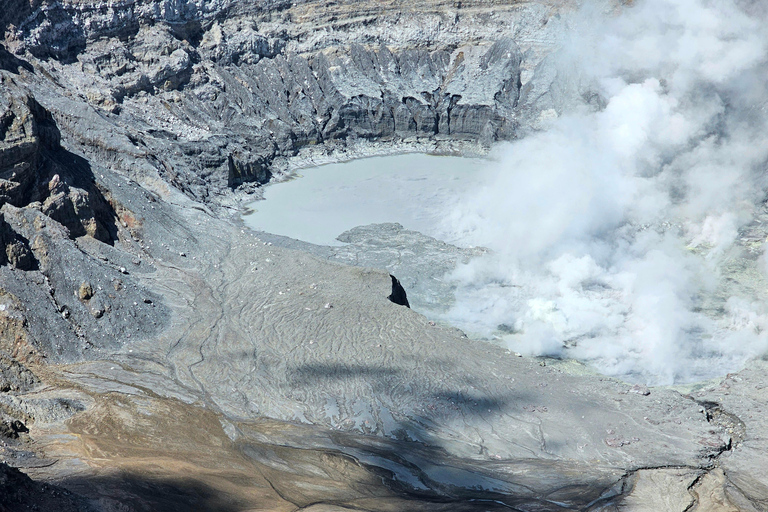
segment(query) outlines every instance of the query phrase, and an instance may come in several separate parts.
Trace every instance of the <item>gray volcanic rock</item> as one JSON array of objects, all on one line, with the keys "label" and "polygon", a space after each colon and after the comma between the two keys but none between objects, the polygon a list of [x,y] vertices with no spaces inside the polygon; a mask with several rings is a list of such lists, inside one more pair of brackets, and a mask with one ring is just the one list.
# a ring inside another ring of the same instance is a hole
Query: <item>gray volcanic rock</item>
[{"label": "gray volcanic rock", "polygon": [[34,194],[38,168],[41,164],[41,154],[44,150],[58,147],[60,135],[49,113],[42,108],[28,93],[15,85],[12,78],[3,79],[4,86],[0,98],[0,162],[0,188],[0,201],[15,204],[30,202]]},{"label": "gray volcanic rock", "polygon": [[320,246],[268,233],[259,233],[260,239],[279,246],[297,249],[334,261],[350,265],[383,269],[396,276],[406,290],[410,304],[418,311],[427,315],[438,315],[448,310],[453,303],[452,298],[456,286],[445,278],[459,263],[467,263],[471,258],[488,253],[486,248],[461,248],[408,229],[397,223],[385,223],[357,227],[340,234],[336,239],[346,244],[341,246]]},{"label": "gray volcanic rock", "polygon": [[722,458],[720,465],[727,482],[725,488],[724,499],[726,503],[730,502],[732,507],[744,510],[765,510],[768,505],[768,486],[762,474],[762,470],[767,462],[764,446],[768,423],[764,414],[766,401],[765,389],[766,361],[758,360],[750,363],[748,367],[737,374],[730,374],[720,382],[703,388],[692,395],[698,400],[707,401],[711,408],[711,415],[726,425],[733,438],[734,450]]},{"label": "gray volcanic rock", "polygon": [[12,391],[16,392],[23,391],[29,391],[39,384],[39,380],[26,366],[11,358],[6,354],[0,352],[0,359],[2,362],[0,369],[0,392],[5,392]]},{"label": "gray volcanic rock", "polygon": [[[405,138],[434,138],[490,142],[517,136],[522,72],[531,65],[523,60],[523,53],[536,54],[528,42],[522,49],[510,35],[510,29],[522,30],[529,21],[542,19],[538,4],[518,9],[505,2],[497,2],[491,16],[472,2],[455,11],[437,3],[423,21],[445,28],[446,40],[434,41],[427,30],[415,33],[396,6],[357,1],[344,7],[344,15],[357,21],[336,32],[334,17],[324,10],[318,20],[305,17],[319,7],[316,2],[282,3],[205,2],[171,6],[165,1],[145,1],[106,6],[97,2],[42,4],[25,18],[18,12],[7,41],[14,52],[58,57],[48,67],[59,85],[76,92],[85,101],[133,126],[131,141],[137,148],[155,156],[151,163],[165,179],[201,200],[249,181],[266,182],[276,158],[294,155],[298,150],[330,140],[401,140]],[[376,14],[384,25],[391,20],[393,28],[372,38],[363,16]],[[309,34],[330,32],[335,35],[324,42]],[[48,89],[36,90],[37,96],[48,96]]]},{"label": "gray volcanic rock", "polygon": [[[38,348],[55,360],[67,360],[88,357],[87,350],[120,346],[122,337],[143,337],[157,332],[163,316],[162,302],[156,294],[138,285],[126,269],[105,258],[96,258],[88,254],[86,245],[70,239],[68,230],[54,220],[33,208],[18,209],[6,204],[2,210],[6,217],[13,222],[15,229],[27,238],[39,267],[38,278],[29,279],[30,283],[15,281],[15,285],[7,288],[16,294],[21,294],[24,288],[38,279],[45,283],[44,288],[49,297],[44,307],[54,309],[56,328],[37,333]],[[92,297],[80,298],[79,289],[83,281],[90,281],[95,289]]]},{"label": "gray volcanic rock", "polygon": [[[3,249],[0,259],[0,272],[12,280],[4,288],[18,297],[24,297],[39,309],[31,313],[29,306],[19,309],[23,324],[32,332],[31,346],[52,358],[81,357],[88,349],[116,345],[118,336],[137,336],[156,331],[161,300],[147,290],[139,290],[126,274],[125,266],[110,264],[107,257],[87,255],[88,241],[77,242],[82,237],[107,245],[119,242],[130,245],[138,225],[132,226],[134,232],[127,228],[127,221],[137,224],[134,215],[108,192],[106,197],[94,178],[90,166],[83,158],[69,152],[60,146],[60,132],[51,114],[32,98],[29,92],[16,84],[13,75],[5,75],[4,82],[10,85],[2,91],[6,106],[3,154],[8,156],[0,169],[5,194],[0,197],[0,245]],[[81,282],[89,278],[101,292],[86,300],[78,300],[76,291]],[[18,271],[34,271],[34,276],[12,278]],[[30,313],[47,319],[42,322],[28,322]],[[140,251],[140,247],[135,243],[128,253]],[[152,297],[152,305],[142,299]]]},{"label": "gray volcanic rock", "polygon": [[15,268],[23,270],[31,270],[36,266],[36,262],[33,257],[28,244],[27,240],[20,236],[5,222],[4,218],[0,214],[0,265],[7,264]]},{"label": "gray volcanic rock", "polygon": [[94,510],[82,499],[75,496],[70,492],[58,486],[34,481],[17,469],[10,467],[4,462],[0,462],[0,495],[2,499],[0,506],[0,512],[10,512],[40,510],[54,510],[64,512],[82,512]]},{"label": "gray volcanic rock", "polygon": [[387,299],[394,289],[390,272],[345,265],[384,266],[403,283],[409,303],[444,308],[435,297],[419,295],[420,283],[472,254],[394,225],[360,227],[341,235],[349,246],[301,251],[270,244],[232,222],[233,188],[266,181],[291,165],[287,159],[319,145],[318,153],[364,147],[367,141],[399,147],[427,141],[437,149],[462,141],[486,143],[518,136],[564,108],[575,84],[561,84],[544,57],[554,48],[560,15],[572,8],[566,3],[494,1],[276,2],[140,0],[122,2],[13,0],[0,15],[6,36],[0,55],[0,354],[0,411],[16,445],[4,445],[2,455],[40,481],[56,482],[80,496],[76,498],[0,467],[0,507],[94,510],[520,510],[705,509],[722,496],[741,510],[766,508],[759,424],[740,417],[763,409],[761,371],[745,370],[744,384],[691,397],[666,389],[641,389],[587,372],[578,365],[517,357],[502,348],[471,340]]}]

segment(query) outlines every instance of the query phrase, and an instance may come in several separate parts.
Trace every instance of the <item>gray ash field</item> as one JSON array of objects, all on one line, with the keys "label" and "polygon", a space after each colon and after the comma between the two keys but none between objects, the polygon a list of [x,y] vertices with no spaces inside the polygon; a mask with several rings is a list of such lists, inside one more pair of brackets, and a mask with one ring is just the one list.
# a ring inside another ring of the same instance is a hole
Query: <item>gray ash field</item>
[{"label": "gray ash field", "polygon": [[[329,253],[249,232],[240,221],[242,209],[271,177],[315,163],[412,150],[477,156],[499,141],[530,140],[577,104],[603,112],[599,87],[558,71],[555,52],[568,44],[561,37],[582,13],[574,1],[279,2],[138,0],[125,2],[5,0],[0,7],[4,35],[0,58],[0,510],[125,511],[447,511],[768,510],[766,361],[755,356],[739,371],[680,391],[625,382],[589,371],[577,363],[516,356],[506,348],[475,340],[398,304],[403,291],[382,267],[387,256],[361,227],[346,234],[366,266],[348,266],[352,253]],[[440,252],[439,242],[391,225],[378,228],[392,243]],[[740,226],[741,246],[759,253],[764,238],[758,222]],[[763,69],[759,34],[746,34],[751,56],[732,65]],[[602,5],[603,14],[616,17],[648,4],[640,1]],[[762,127],[766,106],[757,94],[744,121]],[[749,19],[766,19],[760,3],[740,2]],[[713,30],[717,42],[738,40],[732,32]],[[446,261],[425,259],[419,263],[436,273]],[[420,300],[403,277],[410,302]]]}]

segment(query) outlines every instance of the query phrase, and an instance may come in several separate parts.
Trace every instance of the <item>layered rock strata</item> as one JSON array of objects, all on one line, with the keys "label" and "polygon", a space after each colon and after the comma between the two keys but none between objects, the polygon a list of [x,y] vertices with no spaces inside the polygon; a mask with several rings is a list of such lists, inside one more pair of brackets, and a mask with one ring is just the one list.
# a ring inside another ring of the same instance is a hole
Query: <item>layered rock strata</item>
[{"label": "layered rock strata", "polygon": [[[300,149],[330,141],[441,138],[490,142],[515,136],[538,91],[523,88],[556,29],[545,26],[554,6],[509,2],[429,3],[416,7],[399,3],[349,2],[337,6],[325,3],[235,2],[209,3],[126,2],[122,3],[60,2],[22,7],[6,22],[8,47],[18,53],[28,52],[43,59],[56,84],[131,127],[131,144],[159,160],[151,164],[170,182],[201,200],[246,182],[268,181],[275,160],[296,154]],[[538,38],[529,38],[529,22],[539,26]]]},{"label": "layered rock strata", "polygon": [[[650,390],[594,375],[575,365],[517,357],[500,348],[471,340],[404,307],[389,273],[340,265],[303,252],[277,247],[240,228],[230,217],[231,188],[265,181],[296,153],[311,147],[338,152],[364,141],[391,142],[394,151],[412,141],[488,143],[521,135],[563,105],[564,97],[543,57],[554,45],[559,17],[570,9],[559,2],[276,2],[135,0],[121,2],[11,1],[0,16],[6,34],[0,73],[0,412],[3,459],[36,480],[0,465],[0,508],[79,510],[582,510],[649,509],[660,510],[765,509],[759,452],[765,429],[756,414],[764,405],[760,364],[693,397],[664,389]],[[363,229],[345,235],[363,247],[367,242]],[[415,236],[390,227],[395,240]]]}]

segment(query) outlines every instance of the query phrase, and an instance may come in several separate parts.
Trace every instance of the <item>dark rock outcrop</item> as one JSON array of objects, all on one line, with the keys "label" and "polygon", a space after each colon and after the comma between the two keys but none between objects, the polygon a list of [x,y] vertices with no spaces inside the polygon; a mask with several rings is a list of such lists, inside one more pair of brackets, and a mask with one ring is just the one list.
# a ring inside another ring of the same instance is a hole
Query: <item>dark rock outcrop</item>
[{"label": "dark rock outcrop", "polygon": [[[124,124],[144,127],[131,135],[134,146],[154,157],[149,163],[168,181],[198,199],[209,199],[247,182],[264,183],[270,179],[276,162],[306,148],[332,141],[427,139],[480,141],[487,144],[517,135],[523,52],[509,36],[451,44],[436,44],[427,39],[392,45],[388,35],[367,40],[344,33],[365,34],[365,22],[345,27],[340,39],[330,38],[326,44],[309,43],[312,28],[320,19],[290,26],[292,30],[307,30],[295,38],[274,20],[289,19],[317,8],[313,2],[253,2],[183,2],[179,6],[164,0],[146,0],[106,5],[99,2],[42,3],[26,16],[7,16],[9,48],[18,53],[61,61],[56,80],[102,112],[118,116]],[[348,16],[369,16],[379,9],[386,14],[393,6],[362,2],[346,6]],[[79,197],[55,204],[60,216],[74,219]],[[436,5],[435,22],[456,25],[456,19]],[[104,230],[86,226],[85,231],[101,239]],[[58,111],[61,125],[71,114]],[[479,15],[471,23],[489,23]],[[392,15],[395,21],[403,14],[395,9]],[[508,10],[507,2],[494,2]]]},{"label": "dark rock outcrop", "polygon": [[12,512],[40,510],[46,510],[64,512],[85,512],[93,510],[86,501],[61,487],[54,485],[35,481],[17,469],[11,467],[0,461],[0,508],[0,512]]},{"label": "dark rock outcrop", "polygon": [[[11,84],[0,95],[0,183],[0,207],[7,203],[17,207],[23,207],[32,203],[39,203],[38,208],[51,218],[66,226],[72,238],[89,235],[101,241],[110,243],[114,240],[116,215],[96,185],[87,162],[63,149],[60,144],[61,135],[55,121],[49,111],[45,109],[22,88]],[[8,259],[17,259],[26,270],[32,267],[22,247],[17,244],[13,250],[8,249]],[[6,240],[13,236],[6,234]],[[0,222],[0,232],[4,228]]]},{"label": "dark rock outcrop", "polygon": [[228,186],[233,188],[248,182],[255,182],[261,184],[268,182],[272,175],[264,161],[242,161],[230,155],[228,158],[228,165],[229,169],[228,178]]},{"label": "dark rock outcrop", "polygon": [[390,274],[392,282],[392,292],[387,298],[392,302],[396,304],[410,308],[407,297],[406,291],[396,277]]},{"label": "dark rock outcrop", "polygon": [[26,92],[14,84],[12,78],[7,78],[3,81],[5,86],[0,94],[0,206],[6,202],[13,204],[25,204],[37,199],[38,173],[43,161],[43,153],[59,147],[60,134],[50,114]]},{"label": "dark rock outcrop", "polygon": [[0,265],[8,264],[14,268],[22,270],[31,270],[37,267],[37,263],[30,249],[28,241],[13,230],[0,213]]}]

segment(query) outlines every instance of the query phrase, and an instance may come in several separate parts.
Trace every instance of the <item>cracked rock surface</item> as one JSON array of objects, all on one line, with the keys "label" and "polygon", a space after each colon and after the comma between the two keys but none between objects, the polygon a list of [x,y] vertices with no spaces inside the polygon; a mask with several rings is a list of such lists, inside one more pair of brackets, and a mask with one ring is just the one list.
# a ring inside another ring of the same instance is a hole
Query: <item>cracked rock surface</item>
[{"label": "cracked rock surface", "polygon": [[[447,152],[516,137],[536,128],[544,111],[561,108],[544,58],[555,46],[559,20],[573,6],[559,1],[280,2],[135,0],[126,2],[9,0],[0,18],[6,32],[0,56],[0,451],[0,511],[33,510],[155,511],[188,510],[382,511],[766,510],[764,410],[768,405],[764,361],[687,396],[670,389],[636,387],[564,364],[519,357],[440,325],[392,301],[394,278],[379,268],[401,260],[392,273],[408,292],[469,253],[392,225],[357,228],[344,234],[348,248],[313,248],[246,231],[237,222],[239,200],[275,175],[309,160],[361,155],[385,145],[392,151],[429,147]],[[415,293],[407,301],[438,301]]]}]

